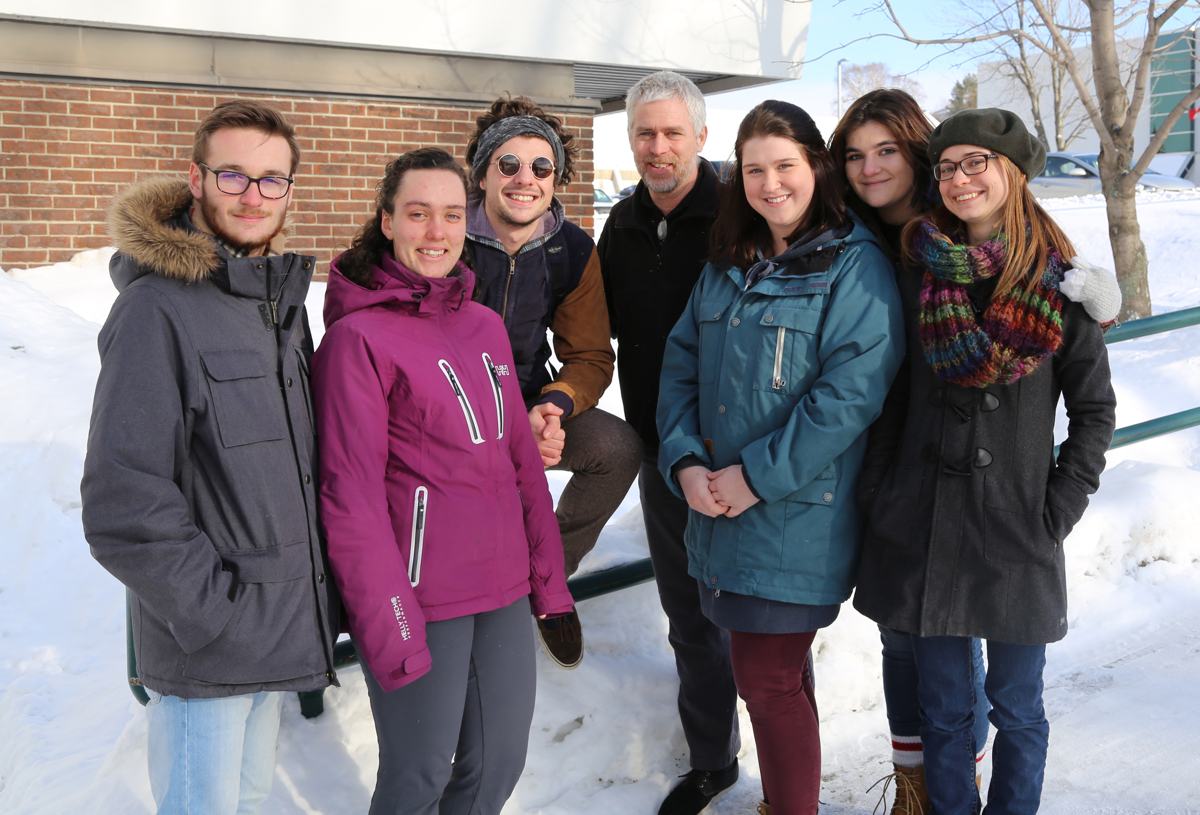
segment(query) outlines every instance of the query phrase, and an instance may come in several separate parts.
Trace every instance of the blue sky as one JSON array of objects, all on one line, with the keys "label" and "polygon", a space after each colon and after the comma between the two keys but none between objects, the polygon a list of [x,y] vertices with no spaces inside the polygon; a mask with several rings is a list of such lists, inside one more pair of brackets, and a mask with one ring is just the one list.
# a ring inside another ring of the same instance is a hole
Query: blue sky
[{"label": "blue sky", "polygon": [[[765,98],[778,98],[797,104],[809,111],[825,136],[835,123],[836,64],[843,57],[851,64],[884,63],[892,73],[908,73],[921,85],[923,106],[932,111],[944,107],[954,82],[971,72],[979,56],[963,51],[948,56],[940,46],[915,46],[892,37],[878,36],[863,40],[867,35],[893,33],[895,29],[881,11],[873,10],[875,0],[814,0],[807,46],[806,62],[800,79],[708,96],[709,141],[703,154],[710,159],[728,159],[737,125],[746,111]],[[932,37],[946,33],[964,13],[960,0],[893,0],[899,15],[916,35]],[[624,132],[624,112],[596,118],[596,167],[633,167]]]}]

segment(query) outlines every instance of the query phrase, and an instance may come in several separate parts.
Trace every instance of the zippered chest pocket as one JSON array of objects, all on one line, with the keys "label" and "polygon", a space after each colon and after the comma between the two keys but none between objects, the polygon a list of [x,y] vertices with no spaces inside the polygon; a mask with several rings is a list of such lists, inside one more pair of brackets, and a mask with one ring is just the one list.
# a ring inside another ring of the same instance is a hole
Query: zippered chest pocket
[{"label": "zippered chest pocket", "polygon": [[812,378],[819,368],[817,356],[822,312],[817,309],[771,306],[764,311],[759,320],[758,358],[766,363],[756,366],[753,389],[782,394],[795,394],[807,389]]}]

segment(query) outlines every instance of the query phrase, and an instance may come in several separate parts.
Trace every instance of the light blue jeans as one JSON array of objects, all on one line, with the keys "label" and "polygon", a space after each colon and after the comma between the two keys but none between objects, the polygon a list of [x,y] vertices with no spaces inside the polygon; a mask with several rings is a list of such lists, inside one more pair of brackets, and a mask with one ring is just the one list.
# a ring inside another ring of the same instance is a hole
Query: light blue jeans
[{"label": "light blue jeans", "polygon": [[255,815],[269,793],[273,780],[283,692],[267,692],[219,698],[188,699],[149,692],[151,699],[146,708],[148,719],[148,769],[158,815]]}]

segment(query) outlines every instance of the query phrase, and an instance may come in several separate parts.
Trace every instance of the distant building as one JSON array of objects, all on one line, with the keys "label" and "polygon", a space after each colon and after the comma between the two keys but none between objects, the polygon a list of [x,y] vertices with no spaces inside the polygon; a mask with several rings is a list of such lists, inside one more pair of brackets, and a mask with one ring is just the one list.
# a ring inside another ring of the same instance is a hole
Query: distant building
[{"label": "distant building", "polygon": [[[1151,64],[1150,93],[1139,114],[1135,137],[1135,150],[1141,151],[1159,129],[1173,107],[1195,87],[1200,78],[1200,54],[1197,47],[1197,28],[1160,34]],[[1159,152],[1154,165],[1157,170],[1200,181],[1200,163],[1195,160],[1200,147],[1200,120],[1193,111],[1193,116],[1185,115],[1177,121]],[[1005,107],[1020,115],[1033,131],[1034,125],[1027,94],[999,61],[980,64],[978,75],[978,104],[982,107]],[[1077,97],[1073,84],[1067,80],[1063,135],[1072,140],[1065,149],[1070,152],[1093,153],[1099,150],[1099,139]],[[1042,91],[1040,100],[1043,124],[1053,150],[1058,149],[1052,111],[1053,100],[1048,62],[1044,56],[1037,56],[1034,63]],[[1091,48],[1084,47],[1074,51],[1081,71],[1091,86]],[[1127,65],[1133,63],[1140,45],[1127,41],[1118,44],[1122,61]]]},{"label": "distant building", "polygon": [[621,109],[627,87],[648,72],[667,67],[689,75],[706,93],[799,77],[808,29],[810,4],[771,0],[734,4],[719,0],[650,3],[639,0],[570,3],[559,0],[425,0],[409,3],[211,0],[196,4],[86,2],[82,0],[8,0],[0,18],[0,269],[66,260],[80,249],[107,245],[104,213],[114,193],[141,176],[185,171],[196,121],[215,104],[233,96],[257,96],[278,105],[296,126],[304,158],[298,178],[291,246],[327,260],[347,243],[370,210],[374,185],[389,157],[421,145],[441,145],[462,158],[476,115],[499,94],[527,95],[566,120],[583,148],[581,172],[562,198],[570,216],[588,228],[592,218],[592,115]]}]

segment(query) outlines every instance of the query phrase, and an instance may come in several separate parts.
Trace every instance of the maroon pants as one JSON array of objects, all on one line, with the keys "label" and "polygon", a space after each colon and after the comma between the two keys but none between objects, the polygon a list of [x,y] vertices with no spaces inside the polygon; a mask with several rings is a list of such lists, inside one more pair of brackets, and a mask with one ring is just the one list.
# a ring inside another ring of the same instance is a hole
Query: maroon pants
[{"label": "maroon pants", "polygon": [[731,632],[731,659],[738,693],[746,703],[754,732],[764,796],[770,802],[773,815],[813,815],[817,812],[821,765],[819,723],[813,681],[805,666],[816,632],[785,634],[760,634]]}]

